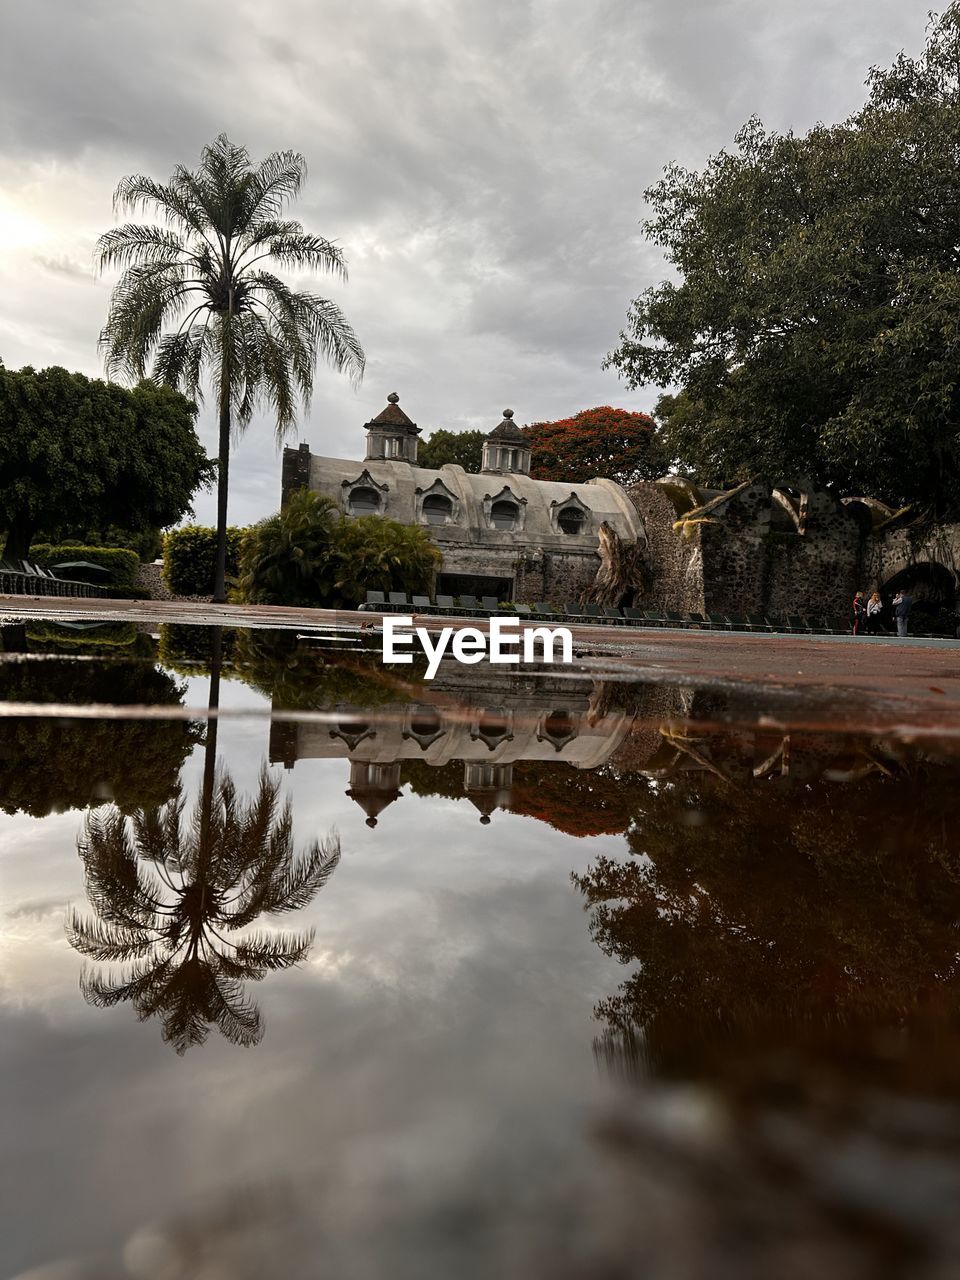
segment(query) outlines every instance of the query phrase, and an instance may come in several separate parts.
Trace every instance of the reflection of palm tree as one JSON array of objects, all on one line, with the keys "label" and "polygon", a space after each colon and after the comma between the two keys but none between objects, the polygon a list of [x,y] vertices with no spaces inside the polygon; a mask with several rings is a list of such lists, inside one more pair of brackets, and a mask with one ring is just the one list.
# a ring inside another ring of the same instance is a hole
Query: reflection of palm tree
[{"label": "reflection of palm tree", "polygon": [[124,972],[104,975],[85,972],[81,983],[87,1000],[102,1007],[130,1000],[141,1018],[161,1016],[164,1036],[180,1052],[206,1039],[211,1024],[235,1044],[252,1045],[263,1036],[259,1009],[244,995],[243,982],[261,980],[267,972],[287,968],[306,957],[313,936],[307,932],[242,932],[262,914],[279,914],[304,907],[332,874],[340,857],[337,843],[314,844],[303,859],[294,856],[290,805],[278,809],[278,784],[263,775],[258,794],[248,806],[239,801],[228,775],[216,779],[209,813],[200,799],[190,822],[184,823],[184,799],[180,793],[163,808],[137,812],[129,823],[115,808],[89,814],[80,848],[94,919],[82,919],[74,912],[67,925],[71,945],[93,960],[133,962]]},{"label": "reflection of palm tree", "polygon": [[[67,926],[70,943],[84,955],[101,962],[125,962],[131,967],[105,976],[85,971],[81,981],[85,999],[101,1008],[130,1000],[141,1019],[158,1015],[163,1021],[163,1037],[180,1052],[206,1040],[211,1024],[236,1045],[255,1045],[263,1035],[260,1012],[244,993],[243,982],[261,980],[267,972],[291,967],[308,954],[312,933],[245,932],[262,914],[275,915],[304,908],[329,878],[339,861],[339,842],[314,843],[301,859],[294,852],[291,806],[279,804],[279,784],[262,774],[258,794],[248,805],[239,801],[229,775],[215,776],[216,716],[208,722],[202,792],[189,823],[184,821],[185,802],[181,790],[163,807],[136,811],[129,820],[115,808],[90,812],[78,850],[84,863],[86,889],[96,917],[87,920],[72,912]],[[219,688],[219,640],[216,636],[210,707],[216,711]]]}]

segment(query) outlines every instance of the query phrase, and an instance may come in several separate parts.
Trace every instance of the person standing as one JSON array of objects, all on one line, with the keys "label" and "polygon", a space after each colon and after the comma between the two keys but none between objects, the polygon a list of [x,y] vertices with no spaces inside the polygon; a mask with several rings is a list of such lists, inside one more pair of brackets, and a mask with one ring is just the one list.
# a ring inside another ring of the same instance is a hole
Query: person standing
[{"label": "person standing", "polygon": [[866,605],[863,591],[856,591],[852,604],[853,622],[853,634],[857,635],[863,632],[866,615]]},{"label": "person standing", "polygon": [[904,591],[899,591],[893,601],[894,617],[895,615],[898,636],[906,636],[908,632],[908,622],[913,603],[912,597]]},{"label": "person standing", "polygon": [[881,631],[881,617],[883,605],[879,592],[874,591],[867,602],[866,611],[867,635],[878,635]]}]

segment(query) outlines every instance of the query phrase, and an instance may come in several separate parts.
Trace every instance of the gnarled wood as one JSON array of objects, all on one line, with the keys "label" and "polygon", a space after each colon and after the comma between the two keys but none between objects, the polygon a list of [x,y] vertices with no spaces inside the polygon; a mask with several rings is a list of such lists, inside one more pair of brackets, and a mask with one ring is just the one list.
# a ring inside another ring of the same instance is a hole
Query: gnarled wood
[{"label": "gnarled wood", "polygon": [[584,594],[582,602],[618,606],[631,592],[636,599],[643,595],[649,586],[650,572],[645,546],[641,543],[625,544],[608,522],[602,521],[598,530],[601,563],[594,581]]}]

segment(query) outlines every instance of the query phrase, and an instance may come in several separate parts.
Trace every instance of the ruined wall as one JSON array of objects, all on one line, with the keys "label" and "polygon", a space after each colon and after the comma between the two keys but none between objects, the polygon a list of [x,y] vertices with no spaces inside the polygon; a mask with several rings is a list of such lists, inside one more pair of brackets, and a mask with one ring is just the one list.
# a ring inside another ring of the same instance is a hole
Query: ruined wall
[{"label": "ruined wall", "polygon": [[867,586],[863,580],[864,531],[856,516],[832,495],[825,493],[808,493],[804,500],[803,532],[794,534],[770,530],[767,549],[767,583],[764,605],[767,612],[778,617],[787,614],[811,615],[820,618],[847,618],[854,592]]},{"label": "ruined wall", "polygon": [[955,584],[960,578],[960,524],[944,524],[929,527],[923,530],[907,527],[895,528],[870,540],[865,557],[864,569],[865,589],[882,589],[885,583],[906,569],[922,564],[939,565],[953,576]]}]

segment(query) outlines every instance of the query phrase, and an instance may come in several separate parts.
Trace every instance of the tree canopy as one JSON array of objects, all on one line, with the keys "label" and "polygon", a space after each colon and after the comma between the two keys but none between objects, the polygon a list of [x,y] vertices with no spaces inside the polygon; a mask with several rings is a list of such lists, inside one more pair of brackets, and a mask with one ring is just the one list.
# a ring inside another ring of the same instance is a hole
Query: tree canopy
[{"label": "tree canopy", "polygon": [[942,514],[956,513],[960,500],[960,398],[957,387],[960,232],[960,3],[955,2],[931,24],[921,57],[899,56],[890,69],[871,69],[867,103],[841,125],[818,125],[805,135],[770,133],[754,118],[737,135],[735,149],[712,157],[700,173],[672,165],[647,193],[653,215],[643,224],[648,238],[662,248],[677,277],[647,289],[634,301],[619,345],[606,359],[634,387],[647,384],[676,388],[656,405],[667,451],[707,485],[726,485],[759,473],[778,479],[804,478],[849,493],[865,492],[893,503],[916,502]]},{"label": "tree canopy", "polygon": [[145,380],[132,390],[60,368],[8,370],[0,365],[0,526],[7,530],[5,557],[27,556],[31,540],[39,528],[122,526],[130,530],[146,530],[175,523],[189,510],[192,496],[210,478],[210,467],[194,431],[195,406],[178,392]]},{"label": "tree canopy", "polygon": [[596,477],[611,479],[624,486],[643,479],[653,479],[667,471],[667,460],[660,447],[652,419],[645,414],[601,405],[558,421],[533,423],[521,429],[531,444],[531,476],[540,480],[577,483]]},{"label": "tree canopy", "polygon": [[437,469],[448,464],[456,464],[462,466],[466,472],[475,474],[481,471],[483,443],[487,434],[481,430],[454,432],[444,429],[439,429],[432,432],[430,436],[418,446],[418,464],[424,468]]}]

